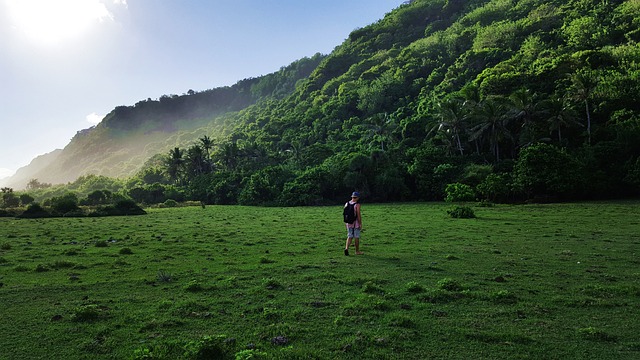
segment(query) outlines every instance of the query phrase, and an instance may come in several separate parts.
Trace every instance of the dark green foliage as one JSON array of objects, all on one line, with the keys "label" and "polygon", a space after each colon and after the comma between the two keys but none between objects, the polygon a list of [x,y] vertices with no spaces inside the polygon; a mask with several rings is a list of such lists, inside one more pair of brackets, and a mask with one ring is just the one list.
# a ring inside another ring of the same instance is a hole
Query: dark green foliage
[{"label": "dark green foliage", "polygon": [[528,147],[522,150],[514,168],[515,176],[514,180],[515,186],[520,188],[527,194],[529,198],[550,198],[563,199],[572,198],[580,193],[582,188],[581,183],[583,178],[578,161],[565,151],[549,144],[540,143]]},{"label": "dark green foliage", "polygon": [[440,280],[439,280],[437,284],[438,288],[449,291],[461,291],[463,288],[461,284],[456,280],[449,278],[444,278]]},{"label": "dark green foliage", "polygon": [[164,207],[177,207],[178,205],[178,204],[175,200],[171,199],[167,199],[163,204]]},{"label": "dark green foliage", "polygon": [[34,202],[35,199],[31,196],[28,194],[22,194],[18,197],[20,198],[20,202],[22,206],[27,206]]},{"label": "dark green foliage", "polygon": [[458,202],[475,201],[475,195],[473,189],[469,185],[458,183],[454,183],[452,184],[448,184],[445,189],[445,201],[450,202]]},{"label": "dark green foliage", "polygon": [[494,173],[488,175],[477,187],[477,191],[487,200],[494,202],[508,202],[513,199],[512,194],[513,194],[512,187],[512,175],[509,173],[500,173],[498,174]]},{"label": "dark green foliage", "polygon": [[23,213],[17,216],[17,217],[22,218],[37,218],[49,217],[53,216],[40,205],[41,204],[35,203],[31,203]]},{"label": "dark green foliage", "polygon": [[83,322],[81,323],[90,322],[94,322],[104,318],[108,316],[108,311],[103,307],[98,306],[92,304],[79,307],[75,309],[71,316],[71,320],[75,322]]},{"label": "dark green foliage", "polygon": [[0,203],[1,207],[5,208],[9,208],[16,207],[20,205],[20,198],[14,193],[12,188],[2,188],[2,199],[1,197],[2,202]]},{"label": "dark green foliage", "polygon": [[471,207],[467,206],[456,206],[446,212],[453,218],[461,218],[465,219],[474,218],[476,217],[474,210]]},{"label": "dark green foliage", "polygon": [[78,198],[76,194],[70,192],[58,197],[52,198],[50,202],[52,210],[58,215],[62,215],[79,210],[78,203]]},{"label": "dark green foliage", "polygon": [[227,337],[223,335],[216,336],[203,336],[201,339],[189,342],[185,346],[184,359],[193,360],[197,360],[220,359],[220,360],[233,359],[235,353],[234,349],[235,345],[233,341],[228,341]]},{"label": "dark green foliage", "polygon": [[143,215],[147,213],[132,200],[128,199],[118,200],[114,205],[99,207],[88,215],[95,217],[99,216],[116,216],[139,215]]}]

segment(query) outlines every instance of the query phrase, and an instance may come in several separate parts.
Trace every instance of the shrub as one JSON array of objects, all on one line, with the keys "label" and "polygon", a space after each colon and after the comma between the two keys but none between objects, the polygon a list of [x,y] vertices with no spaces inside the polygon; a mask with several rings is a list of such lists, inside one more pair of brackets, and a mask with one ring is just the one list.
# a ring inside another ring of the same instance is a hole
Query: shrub
[{"label": "shrub", "polygon": [[419,293],[424,291],[424,287],[418,283],[414,281],[407,283],[407,291],[410,293]]},{"label": "shrub", "polygon": [[96,305],[87,305],[76,308],[70,319],[76,322],[92,322],[100,319],[106,316],[106,314],[104,310],[100,308]]},{"label": "shrub", "polygon": [[40,218],[51,217],[52,215],[48,212],[41,206],[37,203],[31,203],[27,208],[22,214],[17,217],[22,218]]},{"label": "shrub", "polygon": [[138,215],[142,215],[147,213],[132,200],[126,199],[122,199],[117,201],[115,205],[109,206],[100,207],[88,215],[93,217],[102,216],[115,216]]},{"label": "shrub", "polygon": [[512,188],[512,179],[510,173],[502,173],[498,174],[490,174],[478,185],[476,189],[486,200],[496,202],[505,202],[512,198],[513,193]]},{"label": "shrub", "polygon": [[13,213],[13,212],[3,209],[0,209],[0,217],[9,217],[16,216]]},{"label": "shrub", "polygon": [[475,195],[473,189],[468,185],[460,183],[451,183],[446,186],[445,191],[445,201],[450,202],[454,202],[475,201]]},{"label": "shrub", "polygon": [[123,248],[119,250],[119,254],[126,255],[134,254],[133,253],[133,252],[130,248],[126,247],[127,248]]},{"label": "shrub", "polygon": [[252,360],[267,359],[267,355],[269,355],[265,352],[261,352],[254,349],[246,349],[248,350],[243,350],[239,352],[235,353],[235,360]]},{"label": "shrub", "polygon": [[160,282],[171,282],[172,280],[172,275],[162,270],[159,270],[157,274],[157,280]]},{"label": "shrub", "polygon": [[529,198],[560,197],[570,197],[580,190],[583,177],[580,171],[580,166],[577,160],[565,151],[549,144],[539,143],[528,147],[522,150],[516,163],[514,171],[515,175],[514,179],[514,183],[527,194]]},{"label": "shrub", "polygon": [[44,264],[38,264],[35,269],[36,272],[46,272],[51,270],[50,267]]},{"label": "shrub", "polygon": [[146,212],[136,204],[133,200],[127,199],[124,199],[117,201],[114,207],[121,215],[139,215],[146,214]]},{"label": "shrub", "polygon": [[64,196],[56,197],[51,199],[51,206],[53,210],[57,213],[62,215],[70,212],[79,210],[78,203],[78,197],[73,193],[66,193]]},{"label": "shrub", "polygon": [[279,281],[276,280],[271,278],[265,278],[267,279],[263,279],[263,283],[266,289],[277,289],[282,287],[282,286]]},{"label": "shrub", "polygon": [[95,247],[108,247],[108,244],[106,240],[100,240],[95,243]]},{"label": "shrub", "polygon": [[461,284],[457,281],[453,279],[449,278],[445,278],[440,280],[437,284],[438,288],[449,291],[461,291],[463,288]]},{"label": "shrub", "polygon": [[471,208],[467,206],[457,206],[447,211],[448,214],[453,218],[474,218],[476,217],[475,213],[472,208]]},{"label": "shrub", "polygon": [[184,290],[190,292],[198,292],[204,290],[204,287],[196,280],[191,280],[186,286],[185,284]]},{"label": "shrub", "polygon": [[84,217],[85,215],[84,211],[82,209],[78,208],[77,209],[69,211],[63,214],[63,217]]},{"label": "shrub", "polygon": [[33,203],[35,199],[31,196],[27,194],[23,194],[19,196],[21,204],[24,206],[28,206],[29,204]]},{"label": "shrub", "polygon": [[370,281],[368,281],[363,285],[362,290],[364,293],[373,294],[384,294],[384,290],[381,287]]},{"label": "shrub", "polygon": [[389,322],[390,325],[395,327],[408,328],[412,328],[416,327],[416,325],[414,321],[410,318],[405,316],[394,316]]},{"label": "shrub", "polygon": [[173,208],[178,206],[178,202],[172,199],[167,199],[163,204],[164,207]]},{"label": "shrub", "polygon": [[223,335],[219,335],[217,336],[205,336],[198,340],[188,342],[185,346],[184,358],[187,359],[201,360],[208,359],[231,359],[234,353],[231,348],[234,342],[230,341]]},{"label": "shrub", "polygon": [[263,264],[275,263],[275,260],[272,260],[265,257],[261,257],[260,259],[260,263]]},{"label": "shrub", "polygon": [[513,304],[517,303],[518,300],[516,296],[512,293],[507,290],[501,290],[494,293],[490,296],[492,301],[497,304]]}]

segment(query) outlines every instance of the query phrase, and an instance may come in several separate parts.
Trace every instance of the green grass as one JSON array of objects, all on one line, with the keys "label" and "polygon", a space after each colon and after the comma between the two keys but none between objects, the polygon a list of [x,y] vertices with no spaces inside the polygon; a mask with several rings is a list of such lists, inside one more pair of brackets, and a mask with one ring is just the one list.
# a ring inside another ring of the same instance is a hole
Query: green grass
[{"label": "green grass", "polygon": [[640,305],[640,202],[626,202],[474,207],[476,219],[452,219],[447,213],[451,204],[364,204],[363,256],[343,256],[345,233],[340,207],[270,208],[216,206],[149,210],[149,215],[132,217],[40,219],[34,220],[0,219],[0,359],[115,359],[144,358],[190,359],[211,357],[218,350],[232,358],[337,359],[585,359],[632,359],[640,357],[640,326],[635,315]]}]

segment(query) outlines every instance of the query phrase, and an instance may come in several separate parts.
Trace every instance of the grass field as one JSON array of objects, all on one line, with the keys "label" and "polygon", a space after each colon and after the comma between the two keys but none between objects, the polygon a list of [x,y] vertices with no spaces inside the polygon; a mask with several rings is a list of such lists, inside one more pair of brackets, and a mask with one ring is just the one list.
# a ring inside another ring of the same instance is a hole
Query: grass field
[{"label": "grass field", "polygon": [[148,210],[148,215],[131,217],[38,219],[32,220],[0,219],[0,359],[215,359],[216,350],[233,359],[640,359],[640,323],[637,318],[640,307],[640,201],[587,203],[475,207],[477,219],[452,219],[445,212],[452,206],[444,203],[388,204],[363,204],[363,256],[343,256],[345,233],[340,207],[271,208],[214,206]]}]

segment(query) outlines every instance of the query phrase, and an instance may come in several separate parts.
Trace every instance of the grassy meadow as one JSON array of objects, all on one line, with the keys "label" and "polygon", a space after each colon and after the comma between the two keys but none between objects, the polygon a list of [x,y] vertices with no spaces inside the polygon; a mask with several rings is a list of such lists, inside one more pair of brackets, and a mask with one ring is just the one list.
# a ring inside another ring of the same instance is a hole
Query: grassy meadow
[{"label": "grassy meadow", "polygon": [[148,209],[147,216],[24,220],[0,217],[0,359],[315,359],[640,359],[640,323],[636,320],[640,305],[640,201],[474,207],[477,219],[453,219],[446,214],[451,204],[437,203],[391,204],[363,204],[362,256],[344,256],[345,231],[340,207],[271,208],[223,206]]}]

